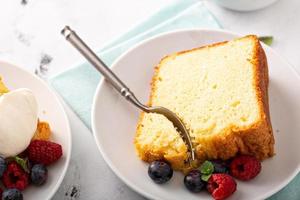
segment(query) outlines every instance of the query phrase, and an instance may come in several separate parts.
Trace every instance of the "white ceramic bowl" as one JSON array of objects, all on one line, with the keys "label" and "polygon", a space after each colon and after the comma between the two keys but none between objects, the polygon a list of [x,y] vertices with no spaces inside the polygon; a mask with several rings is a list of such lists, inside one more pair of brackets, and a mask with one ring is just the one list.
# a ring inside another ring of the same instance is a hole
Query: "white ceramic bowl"
[{"label": "white ceramic bowl", "polygon": [[55,94],[51,90],[49,86],[43,81],[36,76],[20,68],[8,63],[0,61],[0,75],[3,79],[8,88],[12,90],[19,88],[28,88],[32,90],[36,97],[39,105],[39,116],[40,120],[49,122],[52,130],[52,141],[53,141],[62,145],[63,152],[63,156],[60,160],[48,167],[48,179],[46,183],[42,186],[38,187],[30,186],[23,191],[24,200],[45,200],[49,199],[53,196],[60,185],[63,179],[69,164],[70,157],[71,153],[71,135],[69,123],[67,116],[60,102]]},{"label": "white ceramic bowl", "polygon": [[251,11],[261,9],[266,7],[269,6],[277,1],[278,0],[214,0],[216,3],[226,8],[239,11]]},{"label": "white ceramic bowl", "polygon": [[[183,175],[176,172],[170,182],[164,185],[157,185],[147,175],[148,164],[141,161],[136,154],[133,142],[138,118],[140,111],[121,97],[107,82],[102,81],[97,88],[92,109],[92,126],[95,139],[99,149],[105,160],[115,173],[128,185],[136,191],[151,199],[168,200],[187,200],[212,199],[207,193],[192,194],[185,189],[183,183]],[[275,146],[276,156],[266,160],[262,164],[262,170],[258,177],[249,182],[239,182],[237,191],[229,200],[247,200],[264,199],[277,192],[291,181],[299,171],[300,161],[299,147],[300,143],[300,108],[300,78],[289,64],[270,48],[263,45],[268,59],[270,78],[270,87],[269,91],[271,116],[276,144]],[[239,34],[218,30],[210,30],[192,29],[172,32],[160,35],[142,42],[125,53],[111,66],[113,70],[131,89],[142,102],[147,102],[150,90],[150,82],[154,71],[154,67],[163,56],[178,51],[189,49],[216,42],[233,39]]]}]

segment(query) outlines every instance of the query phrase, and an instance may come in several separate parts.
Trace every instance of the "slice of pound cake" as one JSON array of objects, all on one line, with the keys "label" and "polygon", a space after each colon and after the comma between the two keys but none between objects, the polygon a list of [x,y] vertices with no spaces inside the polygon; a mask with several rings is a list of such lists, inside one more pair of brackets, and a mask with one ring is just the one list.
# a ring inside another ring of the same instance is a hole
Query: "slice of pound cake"
[{"label": "slice of pound cake", "polygon": [[[250,154],[260,159],[264,159],[274,154],[274,140],[270,121],[268,101],[268,72],[266,56],[257,37],[252,35],[230,41],[219,43],[173,54],[163,58],[156,68],[152,83],[149,106],[163,106],[175,112],[184,122],[192,138],[196,151],[197,160],[201,161],[208,159],[228,159],[238,154]],[[185,144],[171,122],[161,115],[141,113],[135,139],[135,146],[139,156],[143,160],[148,162],[162,159],[168,161],[174,169],[183,170],[188,167],[186,160],[188,156]]]}]

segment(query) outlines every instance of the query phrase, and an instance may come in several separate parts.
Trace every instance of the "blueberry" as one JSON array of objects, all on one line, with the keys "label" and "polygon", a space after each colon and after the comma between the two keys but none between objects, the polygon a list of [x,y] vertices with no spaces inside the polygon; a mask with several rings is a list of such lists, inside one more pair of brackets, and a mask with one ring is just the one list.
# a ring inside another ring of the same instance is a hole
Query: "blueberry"
[{"label": "blueberry", "polygon": [[47,179],[48,175],[48,171],[46,167],[44,165],[40,164],[37,164],[33,165],[33,166],[31,170],[30,179],[31,177],[31,182],[35,185],[42,185]]},{"label": "blueberry", "polygon": [[211,162],[214,166],[214,173],[229,173],[229,169],[228,164],[226,161],[220,160],[212,160]]},{"label": "blueberry", "polygon": [[6,162],[4,158],[0,157],[0,178],[1,178],[3,174],[7,167],[7,166]]},{"label": "blueberry", "polygon": [[189,191],[196,193],[201,191],[205,188],[206,184],[201,178],[201,172],[198,170],[191,170],[184,178],[184,184]]},{"label": "blueberry", "polygon": [[158,184],[162,184],[168,181],[172,178],[173,174],[173,170],[169,164],[163,161],[152,161],[154,162],[150,163],[148,170],[148,174],[153,181]]},{"label": "blueberry", "polygon": [[2,200],[23,200],[23,196],[20,190],[16,189],[8,189],[4,191],[2,195]]}]

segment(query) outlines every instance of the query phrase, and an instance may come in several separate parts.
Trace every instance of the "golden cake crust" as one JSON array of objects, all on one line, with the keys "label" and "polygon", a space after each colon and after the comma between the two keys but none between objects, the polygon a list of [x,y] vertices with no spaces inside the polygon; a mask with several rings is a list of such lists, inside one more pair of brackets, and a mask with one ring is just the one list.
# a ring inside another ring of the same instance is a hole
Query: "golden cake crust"
[{"label": "golden cake crust", "polygon": [[[208,149],[201,148],[200,145],[196,146],[196,152],[197,158],[201,161],[208,159],[223,159],[225,160],[233,157],[238,154],[245,154],[252,155],[261,160],[274,155],[274,140],[270,118],[268,99],[268,83],[269,81],[267,60],[263,49],[256,35],[249,35],[243,38],[252,39],[255,43],[254,59],[251,61],[254,66],[254,77],[253,86],[254,86],[257,98],[257,103],[260,113],[260,120],[248,127],[242,127],[230,126],[223,130],[222,133],[205,137],[205,142]],[[144,117],[143,111],[140,116],[137,128],[135,142],[135,146],[138,154],[141,159],[147,162],[163,159],[167,160],[175,170],[185,170],[188,166],[185,162],[187,155],[187,148],[182,152],[166,157],[163,148],[161,151],[153,150],[149,147],[142,146],[136,138],[141,134],[141,123]],[[155,72],[151,84],[151,92],[149,102],[150,107],[152,104],[153,95],[157,89],[158,73],[164,62],[170,57],[191,52],[203,48],[209,48],[223,45],[228,42],[222,42],[202,47],[180,52],[164,57],[161,61],[155,68]]]}]

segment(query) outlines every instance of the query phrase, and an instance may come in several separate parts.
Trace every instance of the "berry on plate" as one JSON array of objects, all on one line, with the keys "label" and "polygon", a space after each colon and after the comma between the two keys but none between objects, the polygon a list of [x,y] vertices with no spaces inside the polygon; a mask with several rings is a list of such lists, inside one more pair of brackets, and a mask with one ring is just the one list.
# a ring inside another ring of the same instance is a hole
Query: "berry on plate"
[{"label": "berry on plate", "polygon": [[192,170],[185,176],[184,180],[184,184],[187,189],[192,192],[196,193],[201,191],[205,188],[206,182],[204,182],[201,178],[202,175],[200,171],[198,170]]},{"label": "berry on plate", "polygon": [[150,163],[148,170],[148,174],[153,181],[158,184],[160,184],[164,183],[168,181],[172,178],[173,174],[173,170],[170,165],[166,162],[162,161],[152,161],[154,162]]},{"label": "berry on plate", "polygon": [[18,189],[22,191],[23,190],[27,187],[29,182],[28,179],[28,175],[16,162],[13,162],[9,163],[6,170],[3,174],[2,180],[3,184],[6,188],[14,188]]},{"label": "berry on plate", "polygon": [[233,159],[230,165],[230,174],[238,179],[246,181],[252,179],[258,175],[260,173],[261,169],[261,165],[260,161],[255,158],[256,157],[246,155],[242,155]]},{"label": "berry on plate", "polygon": [[3,174],[7,167],[7,166],[6,162],[4,158],[0,157],[0,178],[1,178]]},{"label": "berry on plate", "polygon": [[49,165],[53,163],[59,159],[62,155],[62,149],[61,145],[53,142],[41,140],[33,140],[30,144],[28,148],[27,148],[29,160],[33,162],[34,163],[41,163],[39,164]]},{"label": "berry on plate", "polygon": [[2,196],[2,200],[23,200],[23,196],[20,190],[14,188],[12,189],[8,189],[3,192]]},{"label": "berry on plate", "polygon": [[46,167],[44,165],[40,164],[37,164],[33,165],[33,166],[31,170],[30,179],[31,177],[31,182],[35,185],[41,185],[46,182],[48,175],[48,171]]},{"label": "berry on plate", "polygon": [[214,168],[214,173],[229,173],[229,166],[227,161],[219,160],[211,160],[210,162],[213,164]]},{"label": "berry on plate", "polygon": [[207,189],[208,191],[212,196],[215,200],[221,200],[225,199],[234,193],[236,190],[237,185],[235,181],[230,175],[226,174],[212,174],[212,175],[208,181],[207,185]]}]

